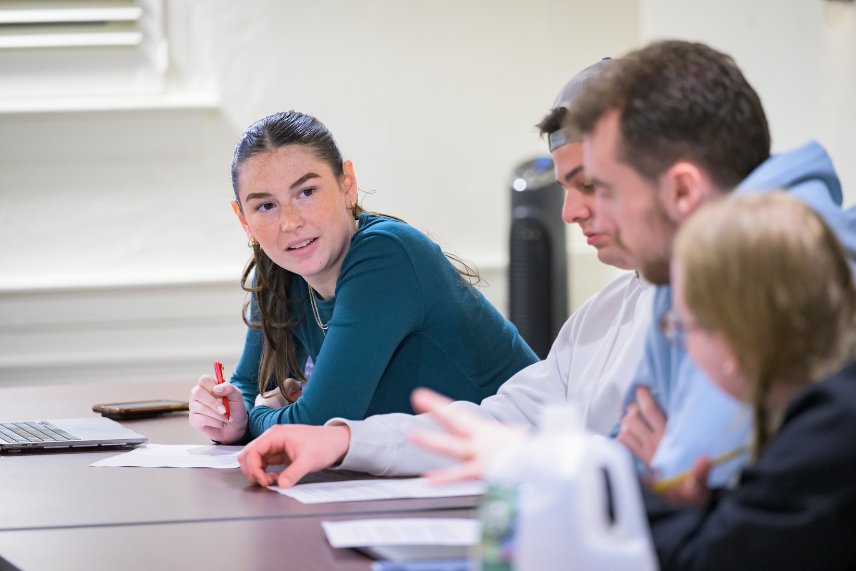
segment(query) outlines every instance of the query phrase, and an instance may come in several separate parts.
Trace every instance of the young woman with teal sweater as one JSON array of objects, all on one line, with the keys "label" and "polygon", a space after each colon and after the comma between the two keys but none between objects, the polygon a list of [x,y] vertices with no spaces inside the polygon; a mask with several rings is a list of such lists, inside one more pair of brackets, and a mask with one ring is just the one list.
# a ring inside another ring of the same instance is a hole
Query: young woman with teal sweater
[{"label": "young woman with teal sweater", "polygon": [[[244,316],[249,328],[243,354],[230,383],[216,386],[214,378],[204,375],[191,392],[190,423],[214,440],[225,443],[245,442],[277,424],[323,424],[331,418],[361,419],[374,414],[397,412],[412,413],[408,398],[414,387],[425,386],[458,399],[478,402],[494,393],[506,379],[538,359],[513,327],[466,279],[475,275],[465,264],[457,269],[434,241],[398,219],[364,212],[357,202],[357,185],[352,162],[343,160],[331,132],[316,118],[292,111],[273,115],[252,125],[237,145],[232,163],[233,207],[254,249],[241,283],[252,295]],[[308,382],[305,370],[308,358],[315,365]],[[228,398],[230,413],[228,420],[221,399]]]}]

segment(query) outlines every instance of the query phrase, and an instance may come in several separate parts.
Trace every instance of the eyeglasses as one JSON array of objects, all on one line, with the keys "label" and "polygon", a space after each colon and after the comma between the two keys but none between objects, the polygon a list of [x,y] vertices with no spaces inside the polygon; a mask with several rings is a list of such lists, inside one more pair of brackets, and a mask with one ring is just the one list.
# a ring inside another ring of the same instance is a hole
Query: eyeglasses
[{"label": "eyeglasses", "polygon": [[685,346],[686,334],[686,327],[675,310],[671,308],[662,316],[659,322],[659,326],[664,336],[669,343],[674,346],[681,347]]}]

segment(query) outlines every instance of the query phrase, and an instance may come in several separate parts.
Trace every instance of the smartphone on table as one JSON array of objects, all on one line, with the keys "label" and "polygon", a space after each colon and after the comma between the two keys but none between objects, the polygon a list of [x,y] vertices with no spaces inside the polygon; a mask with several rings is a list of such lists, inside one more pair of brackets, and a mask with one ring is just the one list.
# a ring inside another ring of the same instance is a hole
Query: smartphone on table
[{"label": "smartphone on table", "polygon": [[92,410],[101,414],[102,416],[116,420],[140,419],[153,417],[173,412],[185,411],[189,410],[189,403],[184,401],[170,400],[151,400],[143,401],[93,405]]}]

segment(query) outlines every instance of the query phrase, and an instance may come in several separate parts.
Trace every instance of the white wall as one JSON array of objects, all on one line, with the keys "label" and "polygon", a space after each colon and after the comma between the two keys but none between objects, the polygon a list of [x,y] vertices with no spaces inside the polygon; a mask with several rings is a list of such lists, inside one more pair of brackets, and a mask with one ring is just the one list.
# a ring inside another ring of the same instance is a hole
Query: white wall
[{"label": "white wall", "polygon": [[631,0],[517,1],[448,1],[419,3],[390,1],[367,2],[208,2],[191,4],[195,25],[189,32],[198,63],[222,95],[224,117],[239,129],[269,113],[294,108],[317,115],[333,130],[346,156],[354,161],[361,189],[376,191],[365,203],[372,209],[395,214],[428,231],[450,249],[491,268],[505,263],[508,210],[508,178],[511,167],[521,160],[547,151],[532,127],[548,109],[558,89],[573,73],[606,55],[621,53],[637,42],[636,2]]},{"label": "white wall", "polygon": [[[492,285],[484,293],[504,310],[508,214],[507,176],[516,162],[547,151],[532,126],[548,111],[556,92],[573,73],[604,56],[620,54],[638,43],[638,0],[479,0],[419,3],[390,0],[283,1],[167,0],[167,32],[170,42],[169,90],[162,98],[76,101],[59,99],[0,102],[0,384],[140,379],[191,379],[209,370],[216,356],[232,369],[240,352],[243,334],[237,276],[248,255],[246,242],[230,210],[229,159],[238,136],[253,120],[290,107],[315,114],[333,130],[346,156],[354,160],[361,189],[376,191],[366,206],[397,215],[432,233],[445,247],[477,263]],[[595,262],[593,251],[572,237],[574,307],[613,274]]]},{"label": "white wall", "polygon": [[828,149],[842,181],[846,206],[856,202],[856,49],[856,7],[853,2],[813,0],[640,0],[642,42],[664,38],[680,38],[701,41],[732,55],[762,99],[771,127],[774,151],[782,151],[815,139]]},{"label": "white wall", "polygon": [[7,289],[0,293],[0,386],[51,383],[128,382],[163,380],[192,380],[203,374],[213,374],[212,362],[219,360],[234,369],[243,335],[239,314],[242,296],[233,278],[209,276],[205,280],[180,282],[110,284],[112,285]]}]

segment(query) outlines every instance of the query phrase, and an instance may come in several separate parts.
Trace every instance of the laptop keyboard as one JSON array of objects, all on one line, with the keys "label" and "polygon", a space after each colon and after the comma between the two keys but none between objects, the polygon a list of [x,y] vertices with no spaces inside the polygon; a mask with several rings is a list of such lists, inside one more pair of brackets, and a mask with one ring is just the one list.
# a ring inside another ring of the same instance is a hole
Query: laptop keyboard
[{"label": "laptop keyboard", "polygon": [[81,439],[47,422],[13,422],[11,423],[0,423],[0,442],[11,444],[20,443],[57,442],[81,440]]}]

